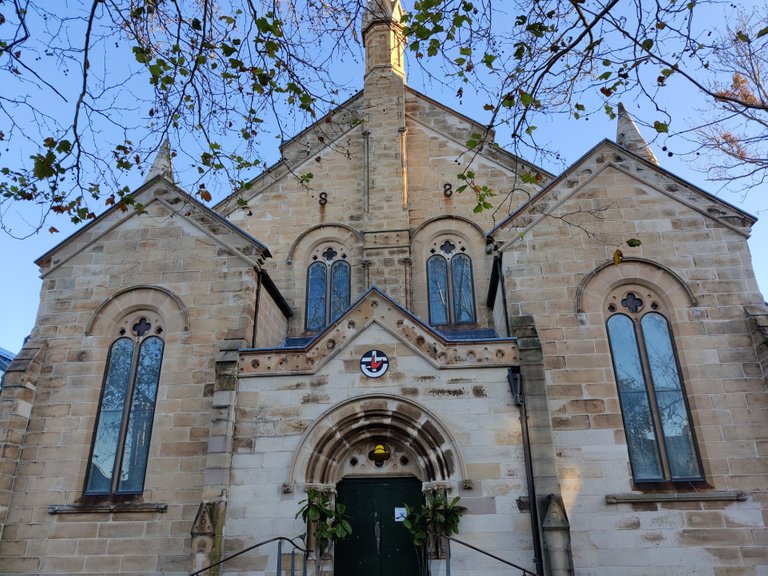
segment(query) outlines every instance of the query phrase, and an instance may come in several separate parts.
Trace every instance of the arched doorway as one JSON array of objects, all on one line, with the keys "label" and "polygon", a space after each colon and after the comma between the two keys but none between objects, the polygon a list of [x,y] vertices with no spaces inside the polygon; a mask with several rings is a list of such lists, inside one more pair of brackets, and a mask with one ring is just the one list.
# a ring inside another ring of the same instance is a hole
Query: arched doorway
[{"label": "arched doorway", "polygon": [[418,506],[423,502],[422,482],[414,477],[347,477],[337,484],[337,502],[345,505],[348,519],[352,527],[352,535],[347,539],[336,544],[334,554],[334,576],[418,576],[418,559],[411,535],[404,525],[405,505]]},{"label": "arched doorway", "polygon": [[[418,576],[418,559],[411,535],[402,523],[405,504],[416,506],[423,503],[425,491],[450,489],[466,478],[465,466],[458,445],[446,425],[435,414],[417,403],[402,397],[376,394],[348,399],[327,411],[307,429],[294,455],[289,474],[289,485],[303,485],[336,494],[336,501],[345,505],[354,535],[346,541],[336,544],[334,554],[334,576]],[[372,454],[377,445],[382,445],[388,454],[384,461],[376,462]]]}]

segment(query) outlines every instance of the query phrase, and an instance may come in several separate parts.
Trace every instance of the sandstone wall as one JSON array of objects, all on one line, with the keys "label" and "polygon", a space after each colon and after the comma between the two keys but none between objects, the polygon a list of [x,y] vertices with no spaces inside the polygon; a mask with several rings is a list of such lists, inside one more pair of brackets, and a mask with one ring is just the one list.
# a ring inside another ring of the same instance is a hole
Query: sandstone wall
[{"label": "sandstone wall", "polygon": [[[148,203],[146,215],[112,213],[59,250],[44,266],[40,311],[32,337],[48,342],[42,362],[0,548],[3,573],[66,574],[105,572],[187,574],[190,564],[189,532],[202,496],[203,470],[208,442],[215,355],[227,329],[238,328],[247,334],[251,330],[256,282],[254,266],[229,248],[241,240],[225,228],[203,229],[205,218],[195,223],[174,213],[169,204]],[[165,345],[144,494],[140,497],[101,502],[124,510],[120,513],[94,509],[83,502],[83,488],[109,347],[124,329],[129,334],[136,315],[146,318]]]},{"label": "sandstone wall", "polygon": [[[571,525],[577,574],[761,574],[768,561],[766,518],[766,410],[768,397],[743,307],[762,303],[751,267],[743,220],[700,195],[611,149],[600,151],[557,184],[546,203],[519,219],[505,237],[504,266],[511,315],[532,314],[542,344],[559,477]],[[653,488],[638,489],[633,485],[605,323],[622,290],[631,288],[669,318],[707,484],[699,486],[666,485],[659,492],[684,493],[685,500],[655,500]],[[607,504],[607,495],[639,494],[639,502]],[[696,498],[696,492],[724,492],[724,500],[711,502]],[[609,264],[618,247],[624,259],[616,266]],[[633,249],[625,241],[637,237],[643,244]],[[548,216],[533,225],[542,212]]]}]

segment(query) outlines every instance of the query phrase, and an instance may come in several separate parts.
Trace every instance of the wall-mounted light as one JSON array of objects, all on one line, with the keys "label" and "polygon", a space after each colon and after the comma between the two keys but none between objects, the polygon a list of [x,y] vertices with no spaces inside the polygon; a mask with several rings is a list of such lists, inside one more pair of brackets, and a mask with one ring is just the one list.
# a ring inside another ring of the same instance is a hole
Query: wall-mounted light
[{"label": "wall-mounted light", "polygon": [[373,461],[376,467],[381,467],[384,465],[385,461],[389,459],[391,455],[390,451],[382,444],[377,444],[372,451],[370,451],[368,455],[369,459]]}]

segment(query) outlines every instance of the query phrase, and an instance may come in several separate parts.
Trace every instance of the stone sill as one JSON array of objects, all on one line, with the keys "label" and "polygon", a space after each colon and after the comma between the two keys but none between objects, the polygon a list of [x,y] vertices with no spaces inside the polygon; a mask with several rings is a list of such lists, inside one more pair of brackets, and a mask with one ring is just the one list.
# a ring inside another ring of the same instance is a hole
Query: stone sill
[{"label": "stone sill", "polygon": [[167,513],[168,505],[164,503],[116,503],[114,504],[87,504],[65,505],[52,505],[48,507],[48,513],[53,515],[62,514],[108,513],[139,513],[143,512],[160,513]]},{"label": "stone sill", "polygon": [[605,497],[607,504],[635,503],[656,502],[692,502],[715,501],[747,501],[747,493],[740,491],[712,491],[710,492],[665,493],[658,493],[638,494],[634,493],[618,494],[607,494]]}]

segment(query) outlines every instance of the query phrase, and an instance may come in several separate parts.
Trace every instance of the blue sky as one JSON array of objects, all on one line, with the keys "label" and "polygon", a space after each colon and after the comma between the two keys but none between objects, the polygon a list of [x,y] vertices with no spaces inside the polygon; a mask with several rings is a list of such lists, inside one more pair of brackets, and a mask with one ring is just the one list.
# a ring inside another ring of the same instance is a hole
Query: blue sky
[{"label": "blue sky", "polygon": [[[52,248],[77,229],[64,218],[51,218],[45,227],[54,226],[60,230],[59,234],[41,233],[23,240],[15,240],[0,232],[0,243],[6,272],[0,285],[0,297],[5,311],[0,328],[0,347],[17,353],[34,324],[41,283],[34,260]],[[652,147],[663,168],[701,188],[748,212],[763,218],[755,226],[749,243],[756,275],[764,295],[768,294],[768,196],[765,189],[757,188],[745,194],[730,192],[710,183],[680,156],[668,157],[659,144]],[[615,139],[616,123],[601,114],[588,121],[569,119],[563,116],[553,117],[539,123],[538,134],[539,141],[558,151],[563,158],[565,164],[555,165],[542,162],[544,168],[557,174],[604,138]],[[483,109],[484,102],[469,95],[458,101],[454,91],[430,84],[419,72],[418,67],[410,66],[408,84],[445,104],[458,109],[463,113],[482,122],[487,114]],[[679,84],[668,89],[664,97],[672,100],[674,105],[673,116],[676,129],[684,129],[687,121],[695,122],[704,104],[700,97],[690,86]],[[362,87],[362,76],[360,58],[336,66],[335,72],[348,77],[353,89]],[[35,221],[38,215],[33,205],[4,215],[20,221]],[[279,156],[277,142],[265,137],[262,155],[267,162],[275,162]],[[652,110],[640,109],[632,102],[625,102],[625,106],[631,114],[639,115],[652,114]],[[135,176],[123,183],[133,189],[141,184],[141,177]],[[649,129],[640,127],[647,137],[651,137]],[[504,145],[503,135],[499,135],[498,144]]]}]

